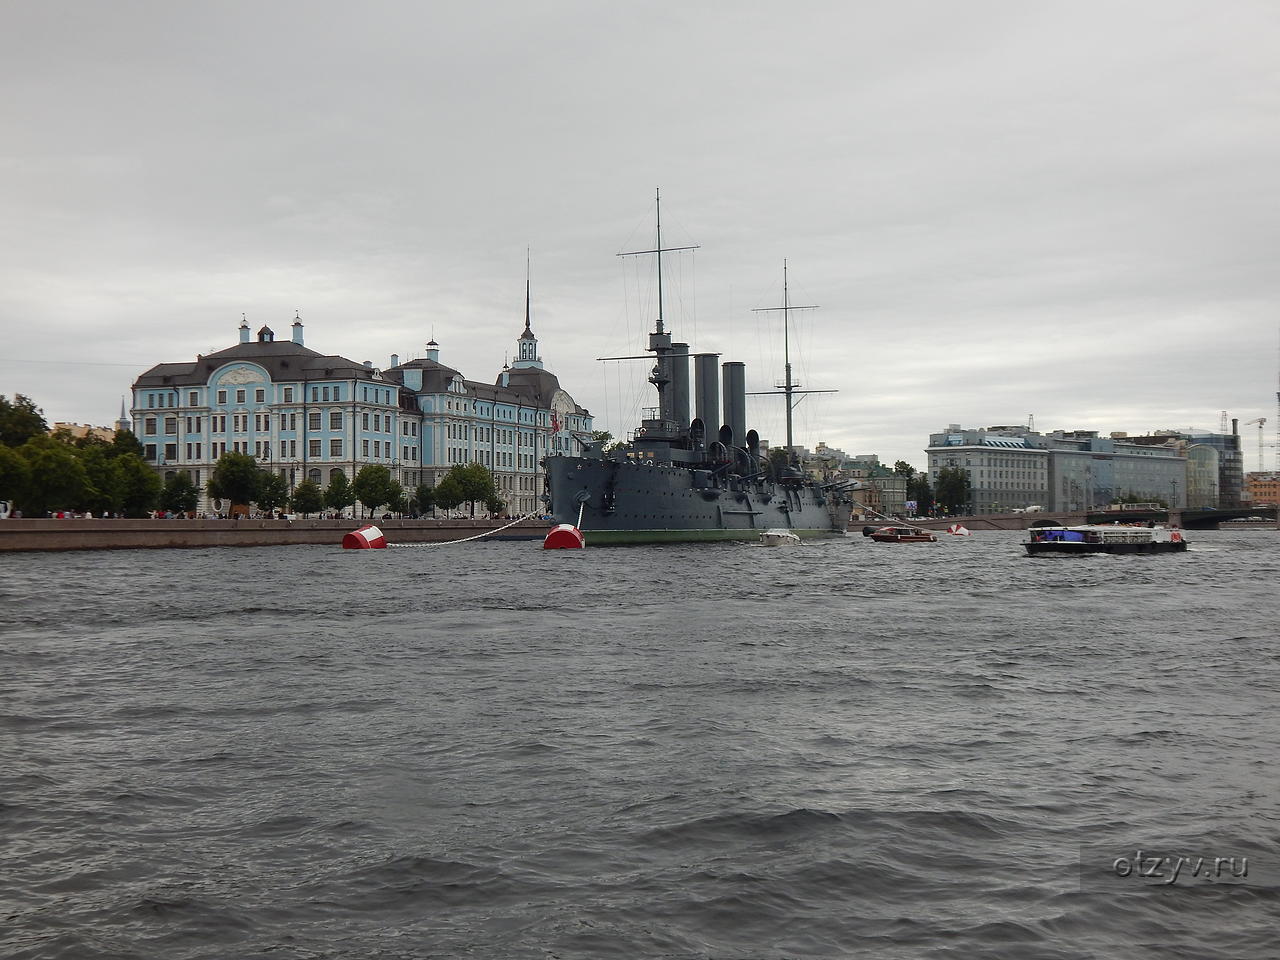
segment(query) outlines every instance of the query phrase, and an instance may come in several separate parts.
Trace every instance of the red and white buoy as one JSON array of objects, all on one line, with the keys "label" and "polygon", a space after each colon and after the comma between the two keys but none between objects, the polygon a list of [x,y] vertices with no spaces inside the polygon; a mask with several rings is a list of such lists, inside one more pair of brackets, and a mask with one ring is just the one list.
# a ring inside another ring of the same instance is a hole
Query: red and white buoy
[{"label": "red and white buoy", "polygon": [[563,523],[553,527],[544,538],[543,549],[580,549],[585,547],[585,539],[580,529],[572,524]]},{"label": "red and white buoy", "polygon": [[367,525],[345,535],[342,540],[342,548],[347,549],[379,549],[388,547],[386,538],[382,531],[375,525]]}]

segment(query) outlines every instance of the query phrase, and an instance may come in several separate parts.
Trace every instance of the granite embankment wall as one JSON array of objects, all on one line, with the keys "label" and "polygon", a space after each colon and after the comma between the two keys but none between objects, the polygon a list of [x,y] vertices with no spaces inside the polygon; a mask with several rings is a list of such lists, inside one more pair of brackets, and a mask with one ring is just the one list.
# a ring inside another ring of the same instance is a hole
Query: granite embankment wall
[{"label": "granite embankment wall", "polygon": [[[418,543],[456,540],[499,529],[510,521],[464,520],[404,520],[364,521],[308,519],[289,521],[260,519],[210,520],[165,519],[8,519],[0,520],[0,552],[25,551],[161,548],[196,548],[226,546],[265,546],[303,544],[324,544],[339,548],[343,535],[371,521],[382,529],[390,543]],[[492,535],[499,539],[541,539],[551,525],[548,521],[526,520]]]}]

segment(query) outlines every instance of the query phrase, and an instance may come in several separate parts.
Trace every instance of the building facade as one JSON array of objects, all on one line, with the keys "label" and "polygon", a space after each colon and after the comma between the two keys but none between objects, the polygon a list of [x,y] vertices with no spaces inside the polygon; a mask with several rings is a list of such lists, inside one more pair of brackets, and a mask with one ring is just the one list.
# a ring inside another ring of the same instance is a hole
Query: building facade
[{"label": "building facade", "polygon": [[109,443],[113,440],[115,433],[114,428],[69,422],[55,422],[48,432],[51,434],[62,433],[76,439],[82,439],[89,437]]},{"label": "building facade", "polygon": [[1049,456],[1046,448],[1036,445],[1024,428],[995,426],[985,429],[963,429],[954,423],[943,433],[931,435],[927,449],[929,481],[936,488],[940,470],[950,467],[964,470],[969,480],[971,495],[970,512],[977,514],[1000,513],[1033,505],[1049,505]]},{"label": "building facade", "polygon": [[995,426],[984,429],[964,429],[953,423],[946,432],[930,435],[928,450],[930,483],[935,484],[943,467],[964,469],[970,483],[973,514],[1001,513],[1038,506],[1050,511],[1088,511],[1098,509],[1120,498],[1165,502],[1185,508],[1187,492],[1187,455],[1177,444],[1151,445],[1128,441],[1123,435],[1100,436],[1097,431],[1055,431],[1044,435],[1022,426]]},{"label": "building facade", "polygon": [[1246,478],[1246,495],[1249,502],[1259,506],[1275,506],[1280,505],[1280,473],[1266,471],[1250,472]]},{"label": "building facade", "polygon": [[[498,489],[511,515],[538,512],[542,490],[542,458],[549,452],[577,449],[592,433],[591,413],[578,406],[542,365],[528,320],[518,342],[520,359],[492,385],[471,381],[439,362],[439,344],[428,343],[425,359],[400,364],[394,355],[387,370],[306,348],[302,321],[294,319],[290,341],[277,341],[271,328],[263,327],[252,340],[247,324],[241,323],[239,344],[188,363],[165,363],[148,370],[133,383],[130,422],[148,460],[165,479],[181,470],[203,489],[219,457],[228,452],[251,454],[263,468],[280,473],[292,490],[305,478],[325,487],[341,472],[351,481],[365,464],[383,465],[410,492],[421,483],[433,485],[455,464],[481,463],[493,471]],[[202,497],[200,510],[219,512],[229,507]]]},{"label": "building facade", "polygon": [[1237,421],[1233,421],[1233,433],[1215,433],[1193,430],[1159,430],[1149,435],[1126,437],[1127,442],[1143,445],[1168,446],[1181,444],[1188,450],[1195,446],[1214,450],[1217,454],[1217,493],[1213,508],[1229,508],[1241,506],[1244,496],[1244,455]]}]

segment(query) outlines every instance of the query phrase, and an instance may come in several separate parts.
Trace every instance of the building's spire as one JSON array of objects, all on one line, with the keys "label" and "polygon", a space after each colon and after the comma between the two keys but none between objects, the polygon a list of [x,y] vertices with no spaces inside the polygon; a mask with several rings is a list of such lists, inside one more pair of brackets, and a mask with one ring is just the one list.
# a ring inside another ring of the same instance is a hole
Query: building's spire
[{"label": "building's spire", "polygon": [[514,368],[541,368],[542,364],[538,354],[538,343],[535,335],[531,329],[531,253],[527,248],[526,279],[526,306],[525,327],[518,340],[518,358],[513,365]]}]

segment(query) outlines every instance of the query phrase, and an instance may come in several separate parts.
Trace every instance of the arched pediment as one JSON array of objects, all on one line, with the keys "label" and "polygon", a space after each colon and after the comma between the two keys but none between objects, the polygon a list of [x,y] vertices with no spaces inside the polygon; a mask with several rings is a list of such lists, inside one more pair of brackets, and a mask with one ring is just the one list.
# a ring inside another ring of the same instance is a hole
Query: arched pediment
[{"label": "arched pediment", "polygon": [[270,376],[265,369],[255,364],[251,364],[240,362],[226,365],[215,372],[210,381],[222,384],[242,385],[255,383],[270,382]]}]

